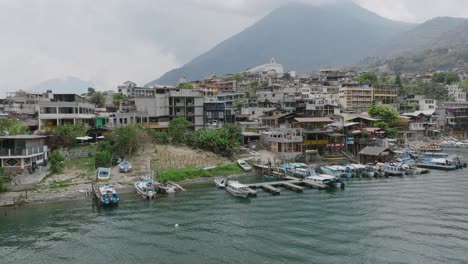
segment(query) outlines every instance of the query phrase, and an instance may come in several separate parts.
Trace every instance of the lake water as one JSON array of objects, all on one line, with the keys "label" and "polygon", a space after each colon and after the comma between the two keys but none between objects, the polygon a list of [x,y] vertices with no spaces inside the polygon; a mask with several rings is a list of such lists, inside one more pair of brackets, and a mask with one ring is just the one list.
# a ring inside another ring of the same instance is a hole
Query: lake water
[{"label": "lake water", "polygon": [[309,189],[301,193],[285,190],[277,197],[261,191],[257,198],[238,199],[211,185],[193,186],[186,192],[152,201],[143,201],[134,194],[121,194],[121,205],[114,209],[102,209],[94,206],[91,200],[71,201],[26,206],[15,209],[0,209],[0,263],[249,263],[468,263],[468,169],[452,172],[441,172],[433,171],[429,174],[399,178],[363,179],[350,179],[345,190],[323,191]]}]

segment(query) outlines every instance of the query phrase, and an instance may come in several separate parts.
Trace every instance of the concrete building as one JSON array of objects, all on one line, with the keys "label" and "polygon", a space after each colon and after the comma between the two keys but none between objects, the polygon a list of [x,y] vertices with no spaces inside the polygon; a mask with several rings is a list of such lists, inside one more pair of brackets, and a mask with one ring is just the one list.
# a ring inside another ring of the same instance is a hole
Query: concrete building
[{"label": "concrete building", "polygon": [[462,88],[455,84],[456,85],[446,85],[446,88],[448,92],[448,95],[453,101],[458,102],[466,102],[466,92],[464,92],[463,88]]},{"label": "concrete building", "polygon": [[355,83],[342,84],[339,90],[339,101],[343,109],[343,110],[351,112],[363,112],[367,111],[370,106],[374,103],[378,103],[391,104],[395,103],[398,96],[396,87],[390,86],[377,86],[373,87],[369,85],[362,85]]},{"label": "concrete building", "polygon": [[39,114],[38,112],[39,129],[48,128],[53,128],[65,124],[74,124],[81,123],[88,127],[94,127],[95,109],[95,105],[89,102],[81,96],[74,94],[54,94],[48,97],[49,101],[39,101]]},{"label": "concrete building", "polygon": [[45,136],[29,135],[15,135],[13,136],[0,136],[0,166],[7,172],[19,173],[28,170],[31,172],[35,171],[36,166],[43,165],[47,162],[49,150],[45,143]]}]

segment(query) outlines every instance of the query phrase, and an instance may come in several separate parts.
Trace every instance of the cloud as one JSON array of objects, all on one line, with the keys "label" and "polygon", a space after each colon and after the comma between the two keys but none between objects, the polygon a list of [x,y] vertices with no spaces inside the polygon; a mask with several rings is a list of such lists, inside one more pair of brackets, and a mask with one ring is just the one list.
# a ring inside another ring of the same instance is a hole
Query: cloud
[{"label": "cloud", "polygon": [[[83,0],[68,1],[58,0],[1,0],[0,5],[0,32],[2,32],[2,44],[0,66],[0,95],[7,91],[23,89],[48,79],[75,76],[95,83],[102,90],[113,89],[123,81],[132,80],[140,84],[150,81],[167,71],[185,63],[229,37],[249,26],[276,7],[292,2],[315,4],[331,3],[337,0],[179,0],[175,1],[161,0],[112,0],[105,1]],[[468,1],[464,0],[353,0],[358,4],[389,18],[408,21],[421,21],[438,15],[468,16]]]}]

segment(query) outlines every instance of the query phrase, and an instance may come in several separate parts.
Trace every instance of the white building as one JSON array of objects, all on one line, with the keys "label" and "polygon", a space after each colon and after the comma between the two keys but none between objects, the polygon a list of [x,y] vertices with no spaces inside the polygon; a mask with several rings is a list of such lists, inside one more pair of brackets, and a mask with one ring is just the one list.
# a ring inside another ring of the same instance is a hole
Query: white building
[{"label": "white building", "polygon": [[264,73],[275,72],[277,76],[283,76],[284,72],[284,66],[276,62],[274,58],[272,58],[270,62],[262,65],[256,66],[248,70],[247,71],[247,72],[252,73]]},{"label": "white building", "polygon": [[466,102],[466,92],[464,92],[463,88],[462,88],[457,85],[446,85],[446,88],[448,92],[448,96],[454,100],[456,102]]}]

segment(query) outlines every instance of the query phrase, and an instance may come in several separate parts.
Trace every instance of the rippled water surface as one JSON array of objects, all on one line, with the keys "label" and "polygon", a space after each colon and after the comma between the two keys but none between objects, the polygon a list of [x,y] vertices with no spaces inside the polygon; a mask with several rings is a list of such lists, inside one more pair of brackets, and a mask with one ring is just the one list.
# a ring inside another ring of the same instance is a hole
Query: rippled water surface
[{"label": "rippled water surface", "polygon": [[142,201],[134,194],[121,194],[121,205],[117,209],[105,210],[95,207],[90,200],[71,201],[42,205],[32,205],[16,209],[0,209],[0,263],[241,263],[468,263],[468,169],[451,172],[441,172],[433,171],[429,174],[401,178],[349,180],[346,190],[326,191],[306,190],[303,194],[285,190],[278,197],[260,191],[258,198],[238,199],[210,185],[196,185],[186,192],[152,201]]}]

